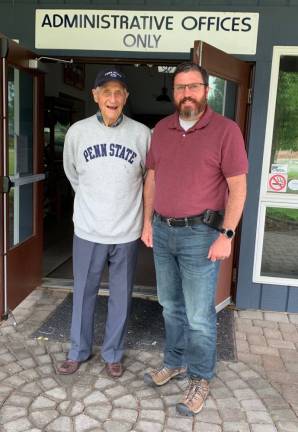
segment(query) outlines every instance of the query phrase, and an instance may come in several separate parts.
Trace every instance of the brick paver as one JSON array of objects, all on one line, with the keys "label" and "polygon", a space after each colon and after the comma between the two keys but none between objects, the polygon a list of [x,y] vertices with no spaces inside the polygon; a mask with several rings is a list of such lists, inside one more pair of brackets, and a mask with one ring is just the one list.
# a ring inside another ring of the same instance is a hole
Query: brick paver
[{"label": "brick paver", "polygon": [[66,294],[39,288],[31,294],[14,312],[19,325],[14,326],[11,320],[0,325],[0,431],[7,432],[43,431],[48,432],[101,432],[189,432],[294,432],[298,431],[298,351],[296,342],[298,323],[298,316],[258,311],[235,311],[236,341],[238,352],[238,362],[218,362],[216,376],[210,386],[210,395],[203,410],[193,418],[183,417],[176,413],[175,405],[180,399],[188,381],[173,381],[160,388],[147,387],[143,381],[143,373],[162,362],[161,352],[153,351],[128,350],[125,359],[125,373],[121,379],[113,380],[104,373],[104,366],[97,354],[72,376],[60,376],[55,374],[55,364],[65,359],[69,345],[45,340],[32,340],[29,336],[63,299]]}]

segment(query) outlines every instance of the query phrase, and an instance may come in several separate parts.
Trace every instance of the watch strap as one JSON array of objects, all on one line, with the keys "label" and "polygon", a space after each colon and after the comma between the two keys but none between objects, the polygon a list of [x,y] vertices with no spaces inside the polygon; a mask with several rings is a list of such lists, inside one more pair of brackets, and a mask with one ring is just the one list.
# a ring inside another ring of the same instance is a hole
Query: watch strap
[{"label": "watch strap", "polygon": [[223,235],[229,239],[233,239],[235,235],[235,230],[234,230],[230,228],[221,228],[220,231]]}]

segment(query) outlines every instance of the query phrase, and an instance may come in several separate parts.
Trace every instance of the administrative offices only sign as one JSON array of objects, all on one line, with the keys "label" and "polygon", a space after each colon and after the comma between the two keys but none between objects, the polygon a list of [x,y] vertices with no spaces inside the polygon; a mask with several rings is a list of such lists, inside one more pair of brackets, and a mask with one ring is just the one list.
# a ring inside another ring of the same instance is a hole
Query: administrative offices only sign
[{"label": "administrative offices only sign", "polygon": [[213,45],[222,50],[232,54],[255,54],[256,50],[259,14],[257,13],[174,11],[152,11],[148,12],[140,11],[100,10],[84,10],[36,9],[35,44],[36,49],[58,49],[112,51],[159,52],[188,53],[194,41],[199,39]]}]

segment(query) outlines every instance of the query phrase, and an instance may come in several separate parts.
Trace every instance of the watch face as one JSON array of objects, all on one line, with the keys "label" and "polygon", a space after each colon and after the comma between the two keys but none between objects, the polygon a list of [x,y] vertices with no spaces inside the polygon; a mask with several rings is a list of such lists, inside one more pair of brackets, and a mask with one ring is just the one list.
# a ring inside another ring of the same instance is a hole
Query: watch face
[{"label": "watch face", "polygon": [[235,232],[231,229],[227,229],[225,233],[226,236],[230,239],[232,239],[234,236]]}]

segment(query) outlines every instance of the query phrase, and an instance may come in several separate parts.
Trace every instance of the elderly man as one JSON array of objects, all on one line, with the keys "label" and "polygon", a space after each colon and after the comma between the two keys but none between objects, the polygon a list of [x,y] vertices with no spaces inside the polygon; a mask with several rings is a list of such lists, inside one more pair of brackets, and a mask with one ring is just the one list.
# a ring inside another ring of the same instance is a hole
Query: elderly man
[{"label": "elderly man", "polygon": [[66,135],[63,158],[65,172],[75,192],[73,221],[74,225],[73,258],[74,283],[73,306],[71,330],[71,346],[67,359],[57,369],[58,374],[71,374],[76,372],[82,362],[87,361],[92,352],[95,305],[101,277],[106,261],[109,269],[109,292],[108,311],[103,344],[101,348],[101,355],[104,361],[107,374],[115,379],[123,374],[122,358],[124,351],[124,343],[130,307],[136,261],[138,240],[141,234],[143,218],[143,179],[145,171],[145,160],[150,140],[150,131],[146,126],[127,117],[123,112],[128,95],[126,78],[122,72],[112,67],[98,72],[92,92],[94,100],[98,106],[98,112],[92,116],[76,123],[70,127]]},{"label": "elderly man", "polygon": [[[244,206],[246,191],[247,158],[241,133],[236,123],[216,113],[207,105],[208,85],[208,74],[204,69],[193,63],[186,62],[178,66],[173,76],[173,95],[177,112],[160,121],[155,127],[147,160],[148,172],[144,189],[145,220],[142,238],[146,246],[153,246],[159,301],[163,307],[166,335],[164,363],[161,368],[145,374],[144,379],[147,384],[161,386],[173,378],[189,377],[189,384],[181,401],[176,408],[181,415],[193,415],[201,411],[209,390],[209,382],[214,374],[216,358],[216,315],[214,302],[219,262],[230,255],[232,240]],[[154,209],[153,232],[152,237],[152,218]],[[221,222],[222,213],[225,219]]]}]

